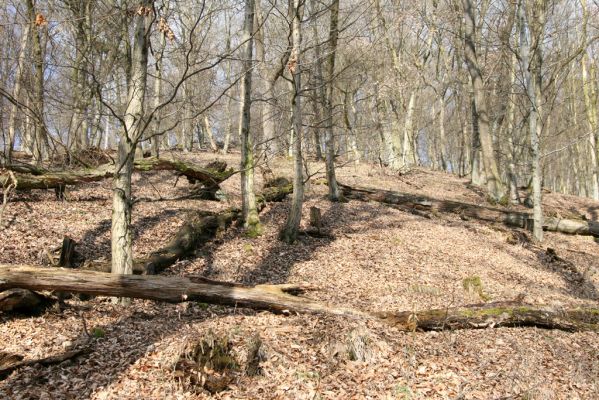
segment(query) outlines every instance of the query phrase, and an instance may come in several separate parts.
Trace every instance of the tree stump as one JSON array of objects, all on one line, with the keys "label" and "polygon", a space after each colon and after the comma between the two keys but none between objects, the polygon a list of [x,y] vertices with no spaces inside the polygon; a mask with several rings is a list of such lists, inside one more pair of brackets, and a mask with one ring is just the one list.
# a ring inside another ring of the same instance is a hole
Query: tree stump
[{"label": "tree stump", "polygon": [[66,235],[63,239],[59,261],[59,266],[67,268],[74,268],[75,249],[76,243],[74,240],[67,236]]},{"label": "tree stump", "polygon": [[320,232],[322,228],[322,221],[321,210],[317,207],[312,206],[310,209],[310,225],[315,228]]}]

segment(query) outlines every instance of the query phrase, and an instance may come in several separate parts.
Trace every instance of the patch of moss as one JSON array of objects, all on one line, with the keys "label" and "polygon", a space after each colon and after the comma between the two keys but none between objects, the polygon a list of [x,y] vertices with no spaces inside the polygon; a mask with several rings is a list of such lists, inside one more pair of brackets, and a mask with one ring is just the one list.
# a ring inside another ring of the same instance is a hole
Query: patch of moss
[{"label": "patch of moss", "polygon": [[91,334],[96,338],[101,338],[105,337],[106,333],[105,333],[104,329],[103,329],[99,327],[96,327],[92,329]]},{"label": "patch of moss", "polygon": [[246,228],[245,235],[246,237],[251,238],[256,238],[262,235],[264,232],[263,226],[259,223],[254,224],[250,225]]},{"label": "patch of moss", "polygon": [[483,285],[480,276],[471,276],[463,279],[463,282],[462,282],[464,290],[470,293],[476,293],[483,301],[487,301],[491,299],[491,297],[484,293]]}]

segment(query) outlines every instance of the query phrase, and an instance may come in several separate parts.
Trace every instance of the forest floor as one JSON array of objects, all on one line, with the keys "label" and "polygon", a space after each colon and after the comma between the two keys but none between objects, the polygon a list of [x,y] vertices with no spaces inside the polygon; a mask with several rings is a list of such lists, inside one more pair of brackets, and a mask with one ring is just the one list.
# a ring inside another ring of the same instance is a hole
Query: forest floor
[{"label": "forest floor", "polygon": [[[33,359],[64,352],[65,347],[85,339],[84,325],[99,336],[92,341],[90,353],[58,365],[21,368],[0,382],[0,399],[178,399],[197,398],[308,399],[599,399],[599,333],[575,333],[526,327],[440,332],[402,332],[378,322],[307,315],[286,316],[203,304],[186,303],[173,305],[135,299],[129,308],[114,306],[108,298],[98,297],[86,302],[70,299],[62,312],[52,309],[38,316],[22,317],[0,315],[0,350]],[[259,238],[248,238],[235,226],[201,249],[194,257],[180,261],[165,273],[171,275],[202,275],[215,279],[252,284],[294,282],[317,286],[307,296],[327,303],[374,311],[419,310],[525,297],[528,302],[559,305],[597,305],[599,300],[599,244],[589,237],[547,233],[542,247],[531,244],[529,233],[446,214],[427,219],[375,203],[353,201],[333,204],[327,201],[323,164],[310,163],[310,173],[316,173],[307,189],[302,226],[307,227],[310,205],[322,209],[324,225],[335,238],[302,237],[294,246],[277,241],[277,233],[284,222],[290,201],[271,204],[260,214],[266,232]],[[110,259],[111,180],[70,188],[66,202],[56,202],[53,192],[35,191],[14,196],[4,215],[8,227],[0,231],[0,263],[40,263],[47,249],[57,248],[66,234],[78,242],[77,250],[89,259]],[[133,214],[135,255],[148,255],[176,232],[190,210],[220,210],[240,203],[239,178],[237,174],[221,185],[229,196],[229,201],[163,200],[187,193],[188,182],[169,172],[134,174],[135,196],[162,200],[136,203]],[[236,359],[243,363],[248,342],[256,332],[262,337],[265,358],[260,376],[248,377],[237,371],[226,389],[213,395],[188,383],[175,368],[178,355],[189,341],[210,332],[229,338]],[[369,186],[485,205],[485,193],[468,186],[466,179],[418,168],[400,177],[373,165],[346,165],[338,168],[338,180],[344,184]],[[546,214],[568,217],[579,215],[598,221],[599,202],[577,197],[545,193]],[[364,360],[352,360],[336,348],[359,335],[369,355]],[[219,157],[236,167],[239,155],[220,156],[204,153],[190,155],[174,154],[204,163]],[[277,175],[291,175],[291,161],[281,158],[270,166]],[[482,290],[465,290],[464,281],[479,276]],[[557,264],[546,258],[545,247],[552,247],[563,262]],[[257,174],[257,188],[261,188],[262,178]]]}]

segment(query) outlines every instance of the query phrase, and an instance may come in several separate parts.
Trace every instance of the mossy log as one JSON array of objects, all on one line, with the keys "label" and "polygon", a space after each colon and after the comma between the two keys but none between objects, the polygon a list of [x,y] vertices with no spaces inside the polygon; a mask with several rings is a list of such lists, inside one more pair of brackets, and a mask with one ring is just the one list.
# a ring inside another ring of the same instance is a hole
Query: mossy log
[{"label": "mossy log", "polygon": [[43,268],[27,265],[0,265],[0,290],[19,288],[33,290],[50,290],[108,296],[138,298],[175,303],[193,301],[262,310],[285,314],[293,313],[340,316],[363,319],[379,320],[404,331],[421,331],[483,328],[529,326],[570,331],[599,331],[599,308],[558,309],[543,305],[534,305],[515,302],[495,303],[413,312],[371,312],[341,307],[291,295],[287,285],[280,289],[276,285],[258,286],[252,287],[207,280],[203,278],[125,275],[118,275],[93,271],[82,271],[59,268]]},{"label": "mossy log", "polygon": [[[100,181],[112,177],[115,169],[114,164],[105,164],[96,168],[65,171],[51,171],[35,168],[29,171],[21,166],[13,168],[17,182],[17,190],[44,189],[61,189],[67,186]],[[134,168],[138,171],[163,170],[170,170],[178,172],[193,181],[201,182],[204,186],[214,188],[234,174],[234,169],[226,169],[226,163],[212,163],[205,167],[189,161],[171,160],[157,158],[135,159]],[[0,170],[0,186],[10,179],[7,171]]]},{"label": "mossy log", "polygon": [[[191,214],[185,223],[165,246],[153,252],[146,258],[134,260],[133,273],[138,274],[158,274],[179,260],[198,250],[202,245],[216,236],[218,232],[224,230],[241,216],[241,210],[234,207],[218,213],[203,212],[199,211]],[[292,185],[287,182],[287,185],[266,188],[257,197],[257,205],[260,212],[267,203],[281,201],[292,192]],[[109,262],[88,264],[89,268],[97,271],[110,272],[111,267]]]},{"label": "mossy log", "polygon": [[549,329],[557,329],[567,331],[599,331],[599,308],[560,308],[543,305],[535,305],[512,301],[470,305],[461,307],[456,307],[409,312],[390,313],[386,312],[376,314],[388,323],[402,330],[417,331],[435,331],[465,329],[478,329],[498,327],[524,327],[531,326]]},{"label": "mossy log", "polygon": [[[423,212],[421,211],[451,213],[458,214],[464,218],[469,218],[492,222],[502,223],[509,226],[532,229],[534,221],[531,214],[495,208],[448,200],[441,200],[429,197],[384,190],[371,188],[349,186],[338,183],[346,198],[367,201],[374,201],[394,206],[407,211]],[[563,219],[545,216],[543,226],[543,230],[569,234],[573,234],[599,237],[599,222],[595,221]]]}]

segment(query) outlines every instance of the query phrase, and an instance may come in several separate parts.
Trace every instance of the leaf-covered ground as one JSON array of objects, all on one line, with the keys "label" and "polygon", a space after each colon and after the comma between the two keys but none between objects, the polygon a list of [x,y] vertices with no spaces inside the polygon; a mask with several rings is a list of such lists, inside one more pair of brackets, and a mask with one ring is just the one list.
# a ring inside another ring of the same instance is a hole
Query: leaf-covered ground
[{"label": "leaf-covered ground", "polygon": [[[56,354],[87,339],[84,325],[93,337],[90,354],[50,367],[25,367],[0,382],[0,398],[182,399],[191,398],[379,399],[383,398],[438,399],[595,399],[599,397],[599,335],[595,333],[570,333],[532,328],[509,328],[431,333],[404,333],[379,323],[329,317],[283,316],[202,304],[161,304],[136,299],[130,308],[120,308],[101,297],[88,301],[68,300],[65,311],[49,310],[37,317],[0,316],[0,351],[23,354],[28,360]],[[295,245],[285,245],[275,239],[288,211],[288,202],[269,205],[261,214],[266,233],[258,238],[248,238],[235,226],[197,252],[194,258],[182,260],[165,273],[178,275],[195,274],[247,284],[301,282],[318,287],[307,296],[329,303],[376,311],[416,310],[524,297],[526,301],[545,304],[597,306],[599,297],[599,245],[591,238],[548,233],[542,248],[529,243],[527,233],[450,215],[437,215],[430,220],[375,203],[356,202],[330,204],[326,199],[322,164],[310,163],[310,173],[316,173],[308,187],[302,226],[307,227],[310,205],[321,208],[325,227],[333,234],[331,238],[302,237]],[[67,202],[55,202],[53,192],[34,191],[14,196],[5,213],[6,228],[0,231],[0,263],[40,263],[68,234],[79,243],[77,249],[88,259],[110,259],[110,180],[69,189]],[[180,227],[190,210],[220,210],[239,203],[239,176],[235,176],[222,184],[230,199],[226,202],[168,199],[187,194],[187,182],[168,172],[135,174],[135,196],[155,200],[136,203],[133,215],[135,255],[144,255],[159,247]],[[377,187],[485,205],[485,194],[455,176],[417,168],[402,177],[369,165],[345,166],[338,170],[338,179],[345,184]],[[176,367],[178,355],[193,340],[210,332],[228,339],[239,367],[233,370],[226,389],[214,394],[190,384]],[[599,203],[571,196],[544,194],[547,214],[598,220]],[[257,333],[262,337],[264,357],[261,376],[247,377],[243,371],[249,341]],[[275,173],[291,176],[291,162],[281,159],[270,165]],[[347,347],[353,343],[364,347],[363,356],[348,355]],[[206,163],[218,156],[205,154],[191,156],[173,154]],[[545,247],[553,248],[562,261],[554,262],[545,255]],[[478,276],[482,287],[473,288],[463,283]],[[237,165],[238,155],[223,157],[232,165]],[[263,179],[258,173],[258,188]]]}]

